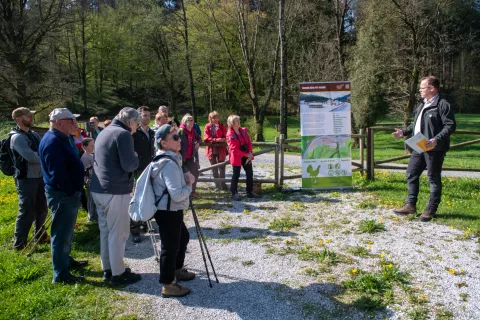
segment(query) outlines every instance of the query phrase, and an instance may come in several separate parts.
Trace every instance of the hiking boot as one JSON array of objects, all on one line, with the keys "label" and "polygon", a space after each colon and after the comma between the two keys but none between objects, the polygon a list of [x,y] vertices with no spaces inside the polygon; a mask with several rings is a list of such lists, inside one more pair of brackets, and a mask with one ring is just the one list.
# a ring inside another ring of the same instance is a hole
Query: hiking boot
[{"label": "hiking boot", "polygon": [[191,290],[189,288],[178,285],[175,280],[170,284],[164,284],[163,283],[161,292],[162,296],[167,298],[170,297],[181,297],[185,296],[189,294]]},{"label": "hiking boot", "polygon": [[111,277],[110,284],[111,286],[115,286],[131,284],[135,283],[141,280],[141,276],[138,274],[134,273],[128,268],[126,268],[124,272],[120,275],[114,276]]},{"label": "hiking boot", "polygon": [[177,269],[175,272],[175,277],[177,280],[178,281],[189,281],[194,279],[195,277],[195,273],[191,272],[190,272],[185,268],[180,268],[182,269]]},{"label": "hiking boot", "polygon": [[394,213],[398,215],[404,215],[415,214],[416,212],[416,206],[410,203],[406,203],[405,205],[400,208],[394,210]]},{"label": "hiking boot", "polygon": [[232,195],[232,199],[235,201],[240,201],[243,199],[237,194],[239,193],[236,193]]},{"label": "hiking boot", "polygon": [[429,209],[428,206],[427,209],[426,207],[420,217],[420,221],[423,222],[427,222],[436,217],[436,210]]},{"label": "hiking boot", "polygon": [[250,198],[260,198],[261,196],[253,192],[251,192],[247,194],[247,197]]},{"label": "hiking boot", "polygon": [[85,280],[85,278],[81,276],[77,276],[69,275],[71,276],[66,279],[62,280],[52,280],[52,284],[64,284],[73,285],[79,282],[84,282]]},{"label": "hiking boot", "polygon": [[[104,270],[103,278],[101,279],[105,282],[109,282],[110,281],[112,277],[112,273],[110,269],[106,270]],[[129,268],[125,268],[125,271],[131,272],[131,269]]]}]

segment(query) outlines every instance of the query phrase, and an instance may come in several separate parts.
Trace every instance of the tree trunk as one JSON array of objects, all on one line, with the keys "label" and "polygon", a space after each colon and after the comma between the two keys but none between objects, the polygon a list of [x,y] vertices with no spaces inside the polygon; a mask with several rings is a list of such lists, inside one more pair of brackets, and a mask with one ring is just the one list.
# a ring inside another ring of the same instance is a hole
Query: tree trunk
[{"label": "tree trunk", "polygon": [[285,27],[284,17],[285,5],[285,0],[279,0],[279,27],[280,49],[280,66],[281,70],[280,97],[280,133],[284,135],[287,139],[287,107],[288,109],[286,98],[287,74],[287,55],[286,50]]},{"label": "tree trunk", "polygon": [[189,80],[190,95],[192,107],[192,115],[196,123],[197,121],[197,114],[195,98],[194,86],[193,77],[190,58],[190,53],[188,39],[188,28],[186,12],[185,6],[183,0],[181,0],[180,3],[182,8],[183,16],[183,24],[184,30],[183,35],[185,47],[185,57]]}]

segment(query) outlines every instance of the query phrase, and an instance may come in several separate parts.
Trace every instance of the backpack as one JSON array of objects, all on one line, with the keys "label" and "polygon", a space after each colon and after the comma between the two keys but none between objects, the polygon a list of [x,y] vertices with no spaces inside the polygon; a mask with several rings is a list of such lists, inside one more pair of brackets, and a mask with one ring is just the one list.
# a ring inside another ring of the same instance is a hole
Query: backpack
[{"label": "backpack", "polygon": [[152,163],[164,158],[168,158],[176,162],[173,158],[165,154],[161,154],[156,156],[143,172],[137,180],[134,195],[129,204],[128,213],[133,221],[148,221],[153,217],[157,210],[158,203],[160,202],[164,195],[168,195],[167,210],[170,210],[170,204],[171,198],[166,187],[159,199],[155,200],[156,196],[153,187],[151,176],[151,172],[153,168]]},{"label": "backpack", "polygon": [[0,169],[3,173],[4,175],[9,176],[13,176],[15,173],[15,169],[14,162],[15,157],[13,153],[13,150],[11,150],[11,137],[14,135],[9,135],[8,137],[0,141]]}]

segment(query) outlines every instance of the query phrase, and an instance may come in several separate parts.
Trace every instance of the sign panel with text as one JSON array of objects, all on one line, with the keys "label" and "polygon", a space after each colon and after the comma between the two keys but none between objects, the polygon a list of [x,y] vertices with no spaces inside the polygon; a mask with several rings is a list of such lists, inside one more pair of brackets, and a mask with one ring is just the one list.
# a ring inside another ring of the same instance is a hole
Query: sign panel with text
[{"label": "sign panel with text", "polygon": [[300,109],[302,152],[302,188],[322,188],[326,189],[352,187],[351,158],[351,147],[352,143],[351,134],[350,82],[324,82],[322,83],[300,83]]}]

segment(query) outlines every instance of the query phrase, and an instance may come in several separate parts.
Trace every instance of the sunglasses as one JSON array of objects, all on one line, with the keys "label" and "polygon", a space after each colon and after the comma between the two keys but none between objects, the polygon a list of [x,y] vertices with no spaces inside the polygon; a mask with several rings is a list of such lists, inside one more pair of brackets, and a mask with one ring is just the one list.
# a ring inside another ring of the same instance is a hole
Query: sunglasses
[{"label": "sunglasses", "polygon": [[177,134],[175,134],[171,136],[171,139],[175,141],[179,141],[180,140],[180,136]]}]

